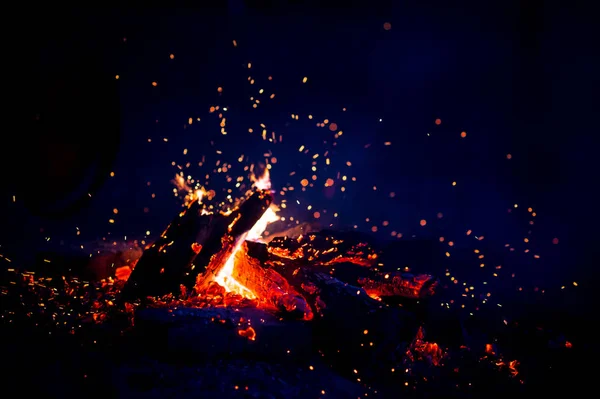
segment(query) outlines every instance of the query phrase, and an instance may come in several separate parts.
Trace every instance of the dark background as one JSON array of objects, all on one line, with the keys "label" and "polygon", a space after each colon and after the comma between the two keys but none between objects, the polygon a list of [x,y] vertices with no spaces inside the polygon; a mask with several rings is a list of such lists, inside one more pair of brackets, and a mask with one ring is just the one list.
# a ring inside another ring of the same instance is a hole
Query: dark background
[{"label": "dark background", "polygon": [[[3,135],[2,246],[17,257],[22,247],[30,249],[50,243],[68,242],[78,225],[82,232],[78,240],[94,241],[108,234],[140,238],[145,230],[158,231],[169,221],[180,202],[170,197],[171,161],[194,163],[208,153],[208,140],[227,150],[223,158],[231,161],[244,152],[257,162],[268,149],[281,161],[272,172],[276,189],[310,175],[308,157],[295,152],[300,144],[319,146],[324,134],[304,117],[308,113],[337,122],[346,134],[338,145],[330,175],[340,170],[358,178],[358,183],[327,201],[318,189],[299,197],[316,208],[340,212],[336,227],[354,226],[370,231],[365,219],[391,221],[381,236],[392,230],[436,237],[440,231],[419,229],[418,219],[434,219],[437,211],[446,214],[444,229],[457,234],[468,228],[501,242],[527,231],[525,209],[530,206],[539,214],[535,228],[537,246],[546,246],[554,236],[560,238],[560,251],[546,257],[544,272],[553,282],[595,272],[585,266],[596,257],[597,203],[595,150],[598,112],[594,106],[598,55],[593,37],[593,18],[577,1],[562,5],[538,1],[514,2],[445,2],[425,1],[350,3],[232,1],[218,3],[211,8],[186,5],[87,10],[39,9],[14,15],[19,29],[10,30],[6,61],[9,106]],[[251,60],[256,80],[275,75],[268,89],[277,93],[277,101],[253,111],[246,99],[251,94],[244,65]],[[221,136],[206,110],[216,100],[230,105],[230,136]],[[261,122],[285,137],[283,145],[268,145],[246,131]],[[106,223],[114,206],[121,211],[114,227]],[[289,113],[303,114],[305,121],[290,124]],[[202,117],[203,121],[183,129],[189,116]],[[517,202],[521,210],[507,219],[506,210]],[[297,84],[303,76],[310,76],[310,85]],[[351,171],[343,169],[346,159],[354,163]],[[390,32],[382,29],[384,21],[393,24]],[[469,132],[466,140],[458,139],[461,130]],[[220,99],[215,87],[226,86]],[[34,121],[39,114],[45,114],[42,124]],[[294,169],[299,174],[293,179],[286,175]],[[439,128],[432,123],[437,118],[444,120]],[[237,49],[231,45],[232,38],[241,43]],[[182,148],[190,149],[187,158],[182,156]],[[207,172],[192,169],[194,177]],[[155,89],[149,83],[155,80],[161,84]],[[150,218],[141,210],[150,206]]]},{"label": "dark background", "polygon": [[[521,297],[515,287],[550,296],[543,318],[593,323],[598,252],[597,135],[598,51],[594,33],[595,15],[580,2],[506,1],[404,1],[400,2],[234,1],[212,3],[211,8],[181,2],[103,9],[34,8],[14,11],[6,15],[4,60],[5,114],[1,145],[0,252],[16,265],[30,265],[39,250],[87,255],[98,250],[131,245],[134,240],[153,240],[180,209],[181,200],[173,196],[171,180],[177,171],[170,162],[197,164],[204,154],[210,167],[190,167],[193,177],[210,173],[217,158],[233,163],[241,153],[260,163],[269,150],[279,159],[272,171],[273,188],[295,185],[283,215],[313,222],[312,211],[320,210],[322,226],[368,232],[377,224],[377,239],[391,239],[390,231],[402,232],[404,240],[454,240],[453,257],[427,269],[440,274],[447,267],[474,286],[490,279],[490,270],[480,271],[471,249],[480,248],[504,265],[505,273],[494,286],[495,294],[527,313],[531,296]],[[332,165],[326,168],[320,159],[317,185],[304,193],[298,190],[301,178],[311,178],[310,157],[296,150],[305,144],[312,154],[331,150]],[[324,180],[339,173],[358,178],[344,193],[336,189],[333,196],[323,188]],[[228,106],[228,136],[220,135],[217,118],[207,112],[210,105]],[[314,127],[326,117],[345,132],[333,150],[331,131]],[[248,100],[261,87],[278,97],[254,110]],[[282,144],[270,144],[259,139],[260,122],[285,138]],[[228,186],[215,177],[208,186],[219,193]],[[515,255],[506,255],[505,243],[516,247]],[[538,214],[532,227],[528,206]],[[292,121],[290,113],[301,114],[301,121]],[[188,117],[203,119],[187,126]],[[593,330],[585,329],[584,336],[593,337]],[[248,74],[258,81],[250,87]],[[472,240],[484,234],[484,242]],[[382,29],[390,21],[392,30]]]}]

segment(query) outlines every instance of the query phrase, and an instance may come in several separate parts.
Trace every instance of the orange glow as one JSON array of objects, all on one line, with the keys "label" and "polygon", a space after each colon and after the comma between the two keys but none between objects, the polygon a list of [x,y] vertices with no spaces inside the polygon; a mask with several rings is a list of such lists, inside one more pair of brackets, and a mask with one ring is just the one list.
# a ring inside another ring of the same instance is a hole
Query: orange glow
[{"label": "orange glow", "polygon": [[261,242],[262,240],[262,235],[265,231],[268,225],[281,219],[276,214],[278,209],[272,204],[246,235],[246,240],[250,241]]},{"label": "orange glow", "polygon": [[270,190],[271,188],[270,174],[268,169],[265,169],[264,173],[262,176],[255,180],[254,185],[257,188],[261,190]]},{"label": "orange glow", "polygon": [[428,222],[424,219],[420,221],[420,225],[423,226],[425,226],[427,223]]},{"label": "orange glow", "polygon": [[239,329],[238,332],[239,335],[253,341],[256,339],[256,334],[255,330],[251,327],[249,327],[245,329]]},{"label": "orange glow", "polygon": [[132,270],[130,266],[121,266],[123,267],[118,267],[115,272],[115,278],[118,280],[122,280],[127,281],[129,277],[131,274]]},{"label": "orange glow", "polygon": [[387,22],[386,21],[383,25],[384,30],[389,31],[391,28],[391,23]]},{"label": "orange glow", "polygon": [[520,364],[519,363],[517,360],[513,360],[509,362],[509,370],[511,374],[513,377],[517,375],[518,375],[518,371],[516,367]]},{"label": "orange glow", "polygon": [[[239,237],[232,252],[213,280],[224,288],[228,292],[237,294],[249,299],[257,299],[256,294],[236,280],[233,276],[233,272],[235,267],[235,259],[236,255],[246,240],[258,242],[262,242],[262,236],[268,225],[280,219],[277,215],[277,207],[271,205],[249,231]],[[260,189],[270,189],[271,185],[268,169],[265,169],[265,174],[255,181],[254,185]]]},{"label": "orange glow", "polygon": [[461,131],[461,138],[466,138],[467,134],[464,130],[462,133]]},{"label": "orange glow", "polygon": [[237,294],[249,299],[256,299],[256,295],[250,290],[235,279],[232,275],[235,266],[234,262],[236,253],[239,251],[244,241],[246,235],[245,234],[240,237],[231,254],[223,266],[216,275],[213,280],[223,287],[228,292]]},{"label": "orange glow", "polygon": [[201,251],[202,247],[203,246],[199,244],[194,242],[191,245],[192,250],[197,254]]},{"label": "orange glow", "polygon": [[440,118],[438,118],[435,120],[435,124],[437,125],[441,125],[442,121]]},{"label": "orange glow", "polygon": [[424,338],[425,333],[423,327],[419,327],[416,337],[409,347],[406,353],[407,357],[412,361],[423,360],[434,366],[439,366],[442,364],[442,360],[446,357],[446,353],[441,349],[437,343],[429,342],[425,341]]}]

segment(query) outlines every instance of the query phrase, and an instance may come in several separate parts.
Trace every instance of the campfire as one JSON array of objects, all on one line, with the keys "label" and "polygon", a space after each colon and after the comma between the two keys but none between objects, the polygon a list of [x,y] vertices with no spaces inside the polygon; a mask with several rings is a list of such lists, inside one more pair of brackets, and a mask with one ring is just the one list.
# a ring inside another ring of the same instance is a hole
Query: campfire
[{"label": "campfire", "polygon": [[493,344],[485,344],[485,354],[481,356],[482,344],[472,340],[463,323],[447,324],[437,305],[439,281],[434,275],[402,273],[376,242],[356,232],[294,228],[277,233],[278,208],[267,171],[240,199],[218,204],[212,202],[215,192],[188,188],[184,207],[159,237],[142,251],[129,252],[109,259],[114,266],[112,276],[92,282],[65,276],[55,279],[13,269],[15,279],[2,291],[17,299],[12,308],[29,306],[25,312],[9,311],[7,321],[19,314],[36,326],[45,326],[49,333],[66,332],[74,337],[99,336],[112,346],[115,336],[135,340],[144,353],[156,351],[161,355],[174,356],[177,361],[193,356],[209,364],[227,359],[238,359],[244,364],[263,362],[306,366],[306,373],[319,369],[321,377],[333,372],[339,378],[352,381],[365,393],[377,386],[401,386],[412,389],[420,381],[433,381],[444,373],[463,373],[473,361],[483,364],[477,371],[485,374],[488,366],[513,378],[519,376],[520,363],[503,357]]},{"label": "campfire", "polygon": [[260,320],[273,315],[277,323],[296,322],[308,323],[320,335],[318,343],[334,352],[340,352],[343,346],[365,345],[379,355],[365,355],[375,359],[388,370],[404,358],[411,344],[417,349],[432,350],[436,365],[442,359],[441,350],[435,345],[424,345],[422,332],[414,315],[397,306],[387,305],[390,299],[426,300],[434,294],[439,281],[431,275],[386,272],[378,261],[379,253],[374,247],[347,234],[333,231],[307,232],[297,236],[270,234],[268,241],[263,237],[268,225],[279,220],[267,169],[264,174],[233,208],[219,209],[204,202],[207,194],[202,190],[190,192],[188,204],[156,241],[147,247],[131,273],[121,293],[120,302],[140,304],[139,308],[194,309],[197,317],[203,317],[199,310],[205,309],[210,318],[224,319],[233,311],[237,316],[237,337],[254,341],[261,339],[258,327],[252,316],[257,310]]},{"label": "campfire", "polygon": [[[271,237],[268,243],[262,237],[268,225],[279,220],[271,189],[268,170],[255,183],[253,188],[232,210],[209,210],[203,202],[203,190],[196,191],[186,209],[179,214],[155,243],[149,245],[133,271],[123,292],[123,299],[128,300],[167,295],[193,300],[222,291],[222,296],[252,303],[257,306],[294,314],[305,320],[311,320],[319,311],[321,285],[328,281],[327,285],[357,286],[356,295],[363,295],[380,302],[382,298],[398,296],[416,299],[433,296],[438,280],[427,274],[415,275],[404,273],[382,273],[377,266],[378,253],[366,243],[354,243],[323,233],[307,233],[295,237],[281,236]],[[340,281],[334,278],[337,267],[357,266],[354,281]]]}]

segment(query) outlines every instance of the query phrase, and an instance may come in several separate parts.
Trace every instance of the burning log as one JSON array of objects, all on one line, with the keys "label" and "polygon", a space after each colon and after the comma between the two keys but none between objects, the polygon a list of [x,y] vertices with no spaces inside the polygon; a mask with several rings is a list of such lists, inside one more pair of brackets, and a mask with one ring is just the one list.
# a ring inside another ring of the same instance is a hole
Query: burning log
[{"label": "burning log", "polygon": [[424,299],[434,295],[436,289],[439,283],[438,279],[430,275],[424,274],[415,275],[407,273],[380,274],[374,278],[367,277],[358,279],[358,282],[370,297],[377,298],[394,297],[396,296],[415,299]]},{"label": "burning log", "polygon": [[273,306],[279,310],[284,310],[289,314],[297,314],[307,321],[313,319],[313,313],[305,298],[298,293],[288,282],[286,279],[273,269],[262,267],[260,260],[249,255],[248,243],[244,242],[241,250],[236,253],[234,260],[235,267],[232,274],[235,279],[250,289],[257,297],[261,301]]},{"label": "burning log", "polygon": [[330,231],[322,231],[324,232],[312,233],[292,238],[286,237],[278,237],[270,241],[268,247],[268,251],[275,256],[287,259],[302,259],[307,264],[331,266],[341,263],[349,263],[367,268],[372,267],[378,257],[377,251],[370,245],[364,242],[357,241],[347,234],[338,236]]},{"label": "burning log", "polygon": [[296,238],[278,238],[271,241],[266,249],[268,262],[273,265],[285,266],[284,269],[295,270],[299,267],[307,266],[318,267],[321,271],[329,274],[347,283],[363,287],[369,296],[376,299],[391,297],[399,297],[415,299],[422,299],[432,296],[440,283],[436,277],[426,274],[415,275],[408,273],[386,273],[379,270],[374,264],[378,256],[377,252],[368,244],[360,242],[356,243],[347,238],[338,238],[331,233],[327,235],[318,233]]},{"label": "burning log", "polygon": [[202,272],[213,256],[222,249],[224,239],[234,243],[251,230],[268,208],[273,198],[268,190],[258,190],[248,197],[239,207],[229,214],[220,212],[208,213],[199,201],[195,201],[185,210],[178,215],[154,244],[147,248],[134,269],[122,293],[122,299],[127,300],[144,297],[178,293],[181,286],[185,287],[186,292],[190,292],[196,281],[197,275]]},{"label": "burning log", "polygon": [[[236,243],[229,241],[223,250],[212,259],[208,268],[211,272],[199,277],[196,289],[200,293],[216,281],[225,286],[230,291],[254,298],[257,304],[302,315],[306,319],[315,319],[311,322],[315,347],[341,370],[352,374],[355,369],[361,368],[362,379],[399,365],[406,354],[406,349],[413,340],[418,330],[418,323],[415,315],[400,308],[392,307],[372,298],[362,289],[339,280],[330,275],[331,266],[303,265],[300,260],[286,259],[284,263],[275,261],[273,255],[267,252],[264,244],[248,242]],[[356,351],[357,347],[363,347],[362,351]]]},{"label": "burning log", "polygon": [[249,254],[248,243],[255,248],[260,244],[244,242],[236,244],[230,241],[224,244],[224,249],[213,257],[204,275],[199,276],[195,289],[197,293],[204,293],[210,288],[213,281],[217,281],[231,291],[252,299],[256,299],[258,303],[290,315],[295,315],[299,318],[309,320],[313,318],[313,312],[306,301],[277,271],[263,266],[260,260]]}]

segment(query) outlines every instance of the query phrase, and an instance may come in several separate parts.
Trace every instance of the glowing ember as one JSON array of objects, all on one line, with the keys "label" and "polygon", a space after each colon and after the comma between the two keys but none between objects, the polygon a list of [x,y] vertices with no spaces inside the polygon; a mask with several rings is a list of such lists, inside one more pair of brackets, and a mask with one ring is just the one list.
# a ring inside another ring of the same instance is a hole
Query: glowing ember
[{"label": "glowing ember", "polygon": [[240,329],[238,330],[238,334],[243,337],[245,337],[249,339],[254,341],[256,338],[256,334],[255,330],[251,327],[249,327],[245,329]]},{"label": "glowing ember", "polygon": [[131,267],[129,266],[121,266],[123,267],[118,267],[115,272],[115,277],[118,281],[119,280],[127,281],[132,271]]},{"label": "glowing ember", "polygon": [[408,359],[413,362],[420,360],[425,361],[430,364],[435,366],[439,366],[442,364],[442,360],[446,357],[446,353],[441,349],[437,343],[424,341],[424,337],[425,333],[423,327],[420,327],[414,340],[409,347],[406,353]]}]

